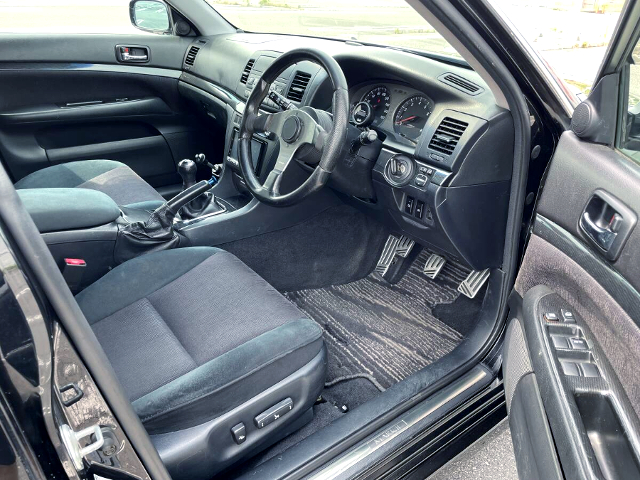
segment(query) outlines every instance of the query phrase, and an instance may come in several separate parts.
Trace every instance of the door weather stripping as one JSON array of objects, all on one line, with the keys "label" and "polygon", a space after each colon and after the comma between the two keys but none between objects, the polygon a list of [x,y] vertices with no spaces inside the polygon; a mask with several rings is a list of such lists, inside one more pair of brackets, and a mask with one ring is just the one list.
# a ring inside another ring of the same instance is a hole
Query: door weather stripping
[{"label": "door weather stripping", "polygon": [[356,447],[319,472],[309,477],[309,480],[330,480],[346,478],[345,473],[352,467],[415,425],[424,420],[457,397],[465,394],[479,383],[485,381],[489,374],[486,370],[480,367],[475,367],[469,372],[448,386],[439,391],[383,428],[381,432],[375,435],[369,440]]},{"label": "door weather stripping", "polygon": [[423,272],[427,277],[431,279],[435,279],[438,275],[444,266],[446,262],[445,258],[439,255],[435,254],[431,254],[427,260],[424,267]]},{"label": "door weather stripping", "polygon": [[409,254],[414,246],[415,242],[404,236],[397,237],[390,235],[387,240],[375,269],[375,272],[382,276],[386,274],[389,268],[392,264],[395,257],[398,256],[405,259]]},{"label": "door weather stripping", "polygon": [[[101,448],[104,443],[104,438],[101,430],[99,426],[95,425],[76,432],[67,424],[60,425],[60,435],[76,469],[81,472],[84,469],[83,458],[87,455]],[[80,444],[81,439],[94,435],[96,440],[82,448]]]},{"label": "door weather stripping", "polygon": [[469,298],[474,298],[480,290],[489,277],[490,273],[489,269],[478,271],[471,271],[465,280],[458,286],[458,291]]}]

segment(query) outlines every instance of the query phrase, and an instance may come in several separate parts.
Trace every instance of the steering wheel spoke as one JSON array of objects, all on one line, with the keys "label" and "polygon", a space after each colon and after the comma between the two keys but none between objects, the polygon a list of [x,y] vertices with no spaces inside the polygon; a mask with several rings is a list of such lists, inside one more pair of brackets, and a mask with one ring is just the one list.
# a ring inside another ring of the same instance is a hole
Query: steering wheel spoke
[{"label": "steering wheel spoke", "polygon": [[[346,140],[349,113],[348,86],[343,73],[336,61],[329,55],[320,51],[309,49],[299,49],[284,53],[267,68],[247,99],[240,129],[238,155],[241,170],[248,188],[256,198],[266,203],[277,206],[286,206],[300,201],[326,184],[330,175],[339,159]],[[273,95],[288,109],[275,113],[260,112],[260,107],[271,86],[282,72],[291,65],[306,60],[313,61],[320,64],[327,72],[334,88],[334,113],[332,117],[325,112],[306,107],[296,109],[288,108],[283,96]],[[276,136],[280,146],[278,157],[272,170],[262,185],[254,171],[250,148],[252,135],[257,132],[269,132]],[[294,191],[286,194],[279,194],[283,173],[299,150],[303,159],[308,153],[309,147],[321,153],[321,157],[317,167],[308,179]]]}]

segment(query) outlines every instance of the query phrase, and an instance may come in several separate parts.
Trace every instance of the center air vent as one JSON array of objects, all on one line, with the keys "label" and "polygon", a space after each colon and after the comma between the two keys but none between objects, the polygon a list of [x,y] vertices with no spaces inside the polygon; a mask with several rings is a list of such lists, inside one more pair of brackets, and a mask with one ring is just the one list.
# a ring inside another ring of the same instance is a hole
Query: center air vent
[{"label": "center air vent", "polygon": [[460,76],[452,73],[447,73],[438,77],[440,81],[453,87],[466,93],[470,95],[476,95],[480,93],[485,89]]},{"label": "center air vent", "polygon": [[300,102],[304,95],[306,89],[311,78],[311,74],[300,71],[297,71],[291,84],[288,91],[287,96],[288,99],[296,102]]},{"label": "center air vent", "polygon": [[244,84],[246,84],[252,69],[255,62],[255,59],[250,59],[247,63],[245,67],[241,76],[240,82]]},{"label": "center air vent", "polygon": [[194,45],[192,46],[191,46],[187,53],[184,63],[189,67],[193,66],[197,55],[200,49],[200,47]]},{"label": "center air vent", "polygon": [[448,117],[445,117],[436,130],[429,144],[429,148],[444,154],[449,155],[454,151],[462,135],[468,126],[468,123]]}]

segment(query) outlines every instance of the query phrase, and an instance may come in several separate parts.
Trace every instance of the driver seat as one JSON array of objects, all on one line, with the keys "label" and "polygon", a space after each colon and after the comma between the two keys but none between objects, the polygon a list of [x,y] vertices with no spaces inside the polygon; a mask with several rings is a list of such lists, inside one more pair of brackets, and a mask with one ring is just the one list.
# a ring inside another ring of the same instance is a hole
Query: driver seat
[{"label": "driver seat", "polygon": [[123,263],[77,295],[77,300],[130,400],[173,478],[180,479],[207,479],[242,458],[256,453],[296,430],[312,419],[312,408],[324,385],[327,355],[322,336],[322,329],[237,258],[228,252],[213,247],[190,247],[147,254]]}]

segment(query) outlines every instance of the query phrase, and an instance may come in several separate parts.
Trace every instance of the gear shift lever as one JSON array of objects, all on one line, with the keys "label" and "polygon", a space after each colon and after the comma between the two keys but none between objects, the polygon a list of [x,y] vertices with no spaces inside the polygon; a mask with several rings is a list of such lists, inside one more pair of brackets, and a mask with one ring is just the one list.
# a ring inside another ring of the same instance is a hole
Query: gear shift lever
[{"label": "gear shift lever", "polygon": [[184,159],[179,162],[178,167],[178,172],[182,179],[182,189],[183,191],[194,185],[196,183],[197,165],[193,160],[189,159]]}]

